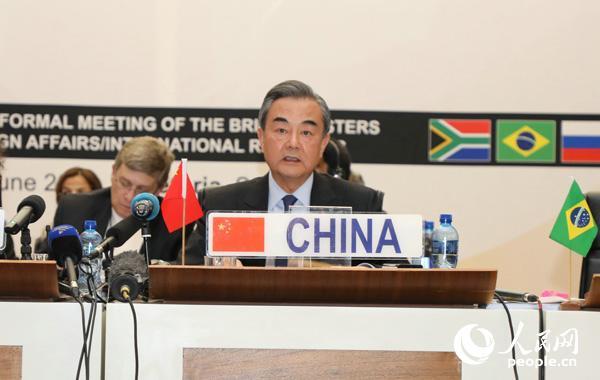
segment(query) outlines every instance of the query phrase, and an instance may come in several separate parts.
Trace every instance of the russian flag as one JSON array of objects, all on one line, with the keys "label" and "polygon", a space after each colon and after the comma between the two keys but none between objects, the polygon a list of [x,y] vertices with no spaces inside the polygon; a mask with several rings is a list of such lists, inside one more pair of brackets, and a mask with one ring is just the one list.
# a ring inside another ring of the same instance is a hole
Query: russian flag
[{"label": "russian flag", "polygon": [[562,163],[600,163],[600,120],[596,121],[589,121],[574,120],[570,121],[562,121]]}]

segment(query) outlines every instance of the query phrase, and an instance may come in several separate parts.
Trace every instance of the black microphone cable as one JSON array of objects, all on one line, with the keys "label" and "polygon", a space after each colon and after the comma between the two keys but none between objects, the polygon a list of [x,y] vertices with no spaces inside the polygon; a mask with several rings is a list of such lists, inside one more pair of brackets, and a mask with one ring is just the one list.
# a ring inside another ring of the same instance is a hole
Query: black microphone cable
[{"label": "black microphone cable", "polygon": [[538,297],[537,304],[538,302],[539,322],[539,327],[538,342],[540,349],[538,353],[538,358],[540,361],[540,365],[538,368],[538,380],[545,380],[545,342],[543,340],[545,329],[543,314],[543,305],[540,299]]},{"label": "black microphone cable", "polygon": [[73,297],[79,303],[81,311],[82,325],[83,341],[82,350],[77,370],[76,379],[79,379],[81,368],[83,355],[87,359],[85,360],[86,366],[86,379],[89,379],[89,369],[87,363],[89,362],[87,352],[87,344],[86,346],[87,338],[87,331],[85,319],[85,312],[84,307],[82,301],[78,298]]},{"label": "black microphone cable", "polygon": [[[77,369],[76,378],[77,380],[79,379],[82,366],[84,364],[86,371],[86,379],[90,378],[87,374],[89,371],[88,362],[89,364],[89,357],[87,349],[87,345],[89,329],[92,315],[92,310],[90,310],[90,314],[88,318],[88,322],[86,326],[85,322],[85,318],[83,306],[82,302],[78,300],[82,308],[82,314],[83,322],[82,320],[83,330],[83,342],[81,350]],[[89,284],[88,287],[89,290]]]},{"label": "black microphone cable", "polygon": [[84,341],[80,355],[76,377],[76,379],[79,379],[82,364],[85,364],[86,370],[86,379],[89,379],[89,370],[90,364],[89,359],[91,355],[91,351],[96,317],[97,313],[97,290],[95,287],[95,283],[92,272],[92,267],[90,263],[87,263],[89,271],[84,271],[86,274],[86,280],[90,294],[89,298],[92,305],[90,311],[87,324],[84,331]]},{"label": "black microphone cable", "polygon": [[[88,274],[86,280],[88,285],[88,289],[90,289],[90,294],[92,294],[91,301],[92,305],[92,309],[90,313],[91,327],[89,327],[88,338],[88,346],[87,350],[88,354],[88,367],[89,365],[89,358],[91,357],[93,337],[96,317],[97,313],[97,290],[95,286],[95,280],[93,274]],[[89,323],[88,321],[88,326],[90,326]]]},{"label": "black microphone cable", "polygon": [[91,319],[93,315],[93,304],[88,318],[88,322],[84,334],[84,341],[82,347],[78,364],[77,374],[76,375],[76,379],[79,379],[82,365],[83,364],[85,368],[86,374],[86,379],[89,379],[89,362],[88,341],[90,326]]},{"label": "black microphone cable", "polygon": [[138,348],[137,325],[137,319],[136,314],[133,303],[129,295],[127,290],[126,290],[122,293],[127,293],[123,295],[127,300],[130,306],[132,312],[134,327],[134,341],[135,363],[135,379],[138,380],[139,364]]},{"label": "black microphone cable", "polygon": [[[515,341],[514,340],[514,329],[512,320],[510,312],[508,308],[505,303],[504,299],[499,294],[495,292],[494,295],[502,305],[506,312],[508,319],[510,331],[511,338],[511,342]],[[513,369],[515,380],[519,380],[518,370],[516,364],[516,354],[515,345],[512,345],[512,355],[513,361],[515,364],[513,365]]]},{"label": "black microphone cable", "polygon": [[137,322],[137,318],[133,302],[130,296],[130,291],[128,287],[123,287],[120,291],[121,298],[128,302],[131,309],[133,319],[134,335],[134,345],[135,367],[135,379],[138,380],[139,370],[139,362],[138,345]]}]

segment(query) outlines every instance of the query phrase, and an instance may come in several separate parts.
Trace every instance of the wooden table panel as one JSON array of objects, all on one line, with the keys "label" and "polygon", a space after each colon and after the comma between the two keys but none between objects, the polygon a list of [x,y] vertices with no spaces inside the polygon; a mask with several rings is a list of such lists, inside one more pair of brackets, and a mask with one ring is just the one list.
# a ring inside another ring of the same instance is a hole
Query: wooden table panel
[{"label": "wooden table panel", "polygon": [[185,302],[268,303],[340,304],[356,305],[360,304],[379,305],[414,305],[418,304],[437,305],[461,305],[486,304],[491,303],[496,283],[497,270],[425,269],[369,269],[353,267],[349,268],[289,268],[170,266],[150,266],[150,298],[168,301]]},{"label": "wooden table panel", "polygon": [[22,378],[22,346],[0,346],[0,379],[7,380],[16,380]]},{"label": "wooden table panel", "polygon": [[224,349],[186,348],[183,353],[183,379],[305,379],[309,380],[322,379],[357,379],[442,380],[461,379],[460,362],[453,352],[366,351],[358,350],[300,350],[278,349]]}]

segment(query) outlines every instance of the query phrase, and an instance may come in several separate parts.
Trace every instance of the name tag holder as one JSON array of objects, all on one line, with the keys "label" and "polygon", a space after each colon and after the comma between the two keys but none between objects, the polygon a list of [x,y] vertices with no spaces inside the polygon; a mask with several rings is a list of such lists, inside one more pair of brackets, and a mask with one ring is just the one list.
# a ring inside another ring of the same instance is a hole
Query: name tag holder
[{"label": "name tag holder", "polygon": [[[327,266],[349,267],[352,266],[352,258],[350,257],[337,258],[327,257],[292,257],[287,256],[283,257],[266,257],[265,266],[268,267],[282,266],[281,264],[286,267],[303,267],[307,268]],[[342,206],[309,206],[291,205],[288,213],[303,214],[311,214],[315,213],[322,214],[352,214],[352,207]]]},{"label": "name tag holder", "polygon": [[407,263],[418,262],[422,254],[422,217],[418,215],[405,215],[352,213],[350,208],[310,206],[291,207],[289,213],[243,212],[209,212],[207,221],[207,257],[228,257],[266,259],[266,265],[277,265],[278,258],[286,258],[289,262],[285,266],[313,266],[313,259],[322,264],[350,266],[353,258],[368,261],[394,262],[400,260]]}]

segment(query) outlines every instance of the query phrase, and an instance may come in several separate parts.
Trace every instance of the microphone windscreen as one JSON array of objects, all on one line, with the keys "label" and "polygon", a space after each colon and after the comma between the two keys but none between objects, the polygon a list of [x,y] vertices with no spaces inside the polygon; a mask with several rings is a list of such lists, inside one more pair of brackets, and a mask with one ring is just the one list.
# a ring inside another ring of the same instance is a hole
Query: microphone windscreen
[{"label": "microphone windscreen", "polygon": [[133,198],[130,205],[132,214],[140,221],[150,221],[154,219],[159,214],[160,208],[160,204],[158,198],[153,194],[145,192],[137,195]]},{"label": "microphone windscreen", "polygon": [[144,257],[136,251],[126,251],[115,257],[112,263],[109,271],[108,280],[110,292],[113,298],[122,302],[127,302],[128,299],[135,300],[140,293],[144,291],[148,278],[148,269]]},{"label": "microphone windscreen", "polygon": [[63,266],[67,257],[70,257],[76,265],[82,258],[82,246],[79,234],[76,228],[70,225],[60,225],[51,229],[48,234],[49,258],[56,260],[58,265]]},{"label": "microphone windscreen", "polygon": [[123,275],[128,274],[134,276],[139,275],[138,279],[142,282],[148,279],[148,267],[143,256],[136,251],[130,250],[131,251],[126,251],[118,255],[114,258],[110,267],[109,278],[109,282]]},{"label": "microphone windscreen", "polygon": [[45,210],[46,206],[45,202],[41,196],[35,195],[30,195],[21,201],[17,208],[18,212],[22,208],[26,206],[30,206],[33,210],[32,214],[30,218],[30,223],[37,221],[43,214]]},{"label": "microphone windscreen", "polygon": [[119,247],[123,245],[132,236],[142,227],[140,223],[132,214],[119,222],[107,230],[106,234],[106,238],[113,237],[116,241],[113,247]]}]

